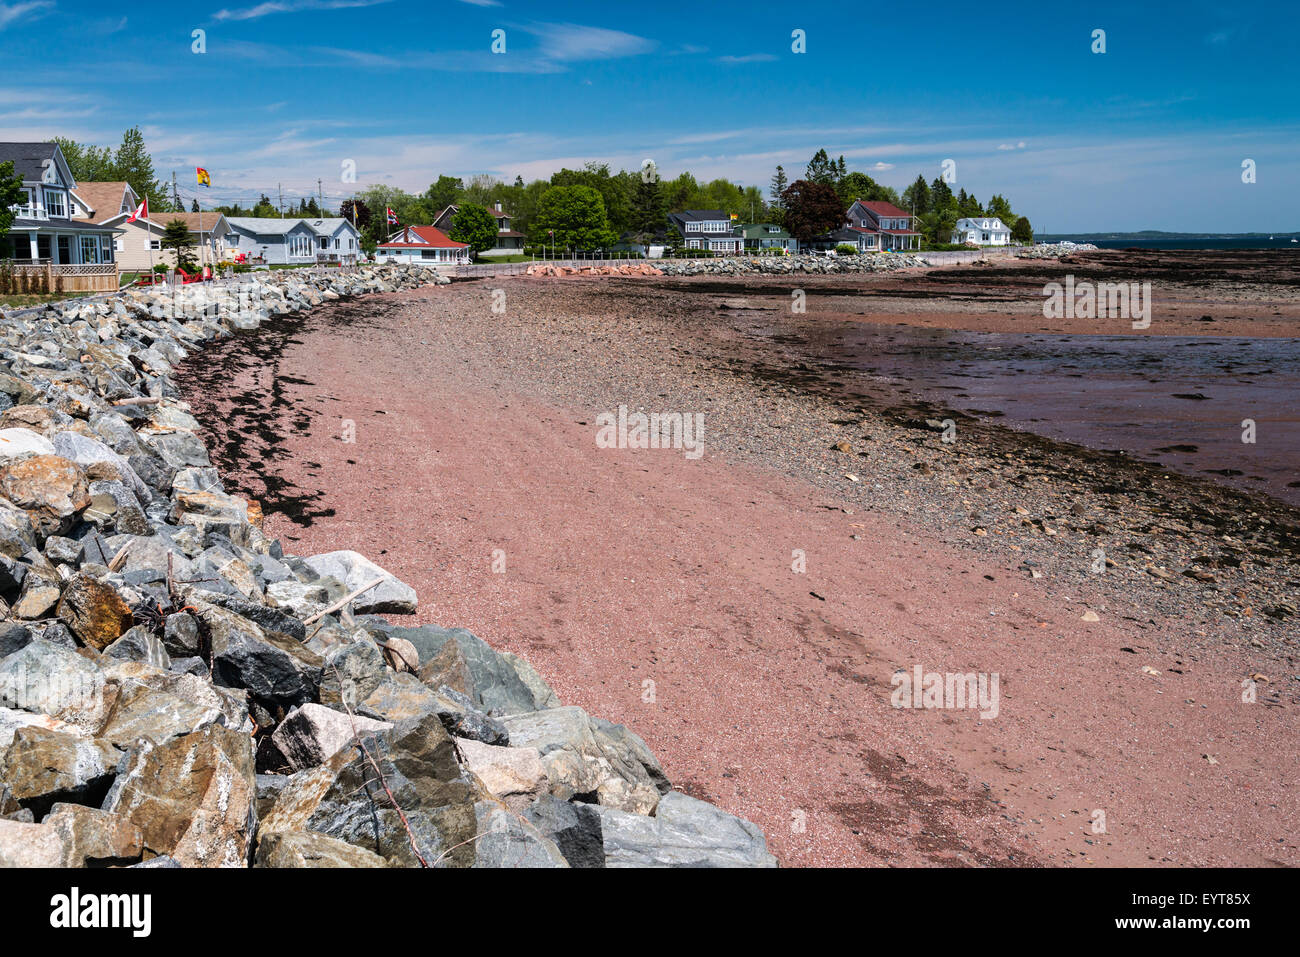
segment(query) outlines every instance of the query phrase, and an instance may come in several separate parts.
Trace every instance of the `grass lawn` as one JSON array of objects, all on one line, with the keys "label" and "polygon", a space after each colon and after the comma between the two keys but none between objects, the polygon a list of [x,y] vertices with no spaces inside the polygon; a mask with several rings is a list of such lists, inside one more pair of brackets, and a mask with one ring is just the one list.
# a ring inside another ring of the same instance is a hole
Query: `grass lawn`
[{"label": "grass lawn", "polygon": [[532,262],[534,257],[521,254],[509,254],[511,255],[493,256],[480,256],[475,261],[479,263],[507,263]]},{"label": "grass lawn", "polygon": [[72,298],[78,298],[95,294],[88,291],[69,292],[44,294],[38,293],[34,294],[0,293],[0,308],[11,309],[30,307]]}]

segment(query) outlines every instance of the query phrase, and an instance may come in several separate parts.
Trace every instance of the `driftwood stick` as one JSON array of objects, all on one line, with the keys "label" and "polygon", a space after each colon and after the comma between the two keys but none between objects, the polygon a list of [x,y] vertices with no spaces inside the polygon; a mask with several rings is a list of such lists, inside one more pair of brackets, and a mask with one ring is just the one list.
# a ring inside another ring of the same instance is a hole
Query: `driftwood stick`
[{"label": "driftwood stick", "polygon": [[164,397],[142,397],[138,398],[132,398],[116,400],[110,404],[114,406],[137,405],[150,405],[160,403],[164,401]]},{"label": "driftwood stick", "polygon": [[127,542],[116,554],[110,561],[107,567],[111,571],[115,572],[120,570],[125,561],[132,542]]},{"label": "driftwood stick", "polygon": [[361,595],[385,581],[385,577],[380,577],[345,596],[311,617],[303,621],[304,626],[310,625],[327,615],[334,613]]}]

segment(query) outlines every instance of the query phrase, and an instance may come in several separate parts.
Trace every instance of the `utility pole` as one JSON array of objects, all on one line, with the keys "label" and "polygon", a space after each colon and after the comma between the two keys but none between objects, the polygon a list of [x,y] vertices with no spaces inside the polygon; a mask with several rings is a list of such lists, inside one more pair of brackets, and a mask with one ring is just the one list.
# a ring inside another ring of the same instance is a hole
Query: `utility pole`
[{"label": "utility pole", "polygon": [[323,190],[322,181],[319,177],[318,180],[319,211],[321,216],[324,217],[325,209],[323,201]]},{"label": "utility pole", "polygon": [[284,218],[283,192],[281,184],[277,183],[278,197],[279,218]]},{"label": "utility pole", "polygon": [[182,209],[179,197],[176,172],[174,170],[172,175],[173,185],[173,201],[178,211]]}]

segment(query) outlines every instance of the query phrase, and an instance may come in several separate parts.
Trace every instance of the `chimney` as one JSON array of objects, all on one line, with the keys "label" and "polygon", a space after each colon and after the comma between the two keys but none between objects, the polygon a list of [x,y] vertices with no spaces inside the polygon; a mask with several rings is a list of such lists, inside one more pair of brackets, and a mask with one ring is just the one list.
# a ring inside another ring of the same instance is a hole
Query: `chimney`
[{"label": "chimney", "polygon": [[501,201],[496,201],[495,208],[498,213],[503,211]]}]

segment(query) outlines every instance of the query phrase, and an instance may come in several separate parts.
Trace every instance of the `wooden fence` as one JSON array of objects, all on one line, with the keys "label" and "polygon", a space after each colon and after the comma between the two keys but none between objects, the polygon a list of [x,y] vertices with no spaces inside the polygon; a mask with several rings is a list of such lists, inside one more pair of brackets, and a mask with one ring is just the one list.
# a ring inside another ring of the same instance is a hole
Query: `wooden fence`
[{"label": "wooden fence", "polygon": [[44,293],[117,291],[119,284],[118,267],[114,263],[98,264],[54,264],[47,262],[2,262],[0,266],[0,292],[17,293]]}]

